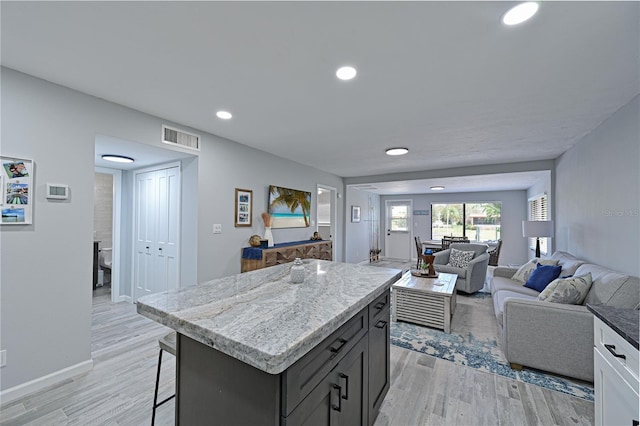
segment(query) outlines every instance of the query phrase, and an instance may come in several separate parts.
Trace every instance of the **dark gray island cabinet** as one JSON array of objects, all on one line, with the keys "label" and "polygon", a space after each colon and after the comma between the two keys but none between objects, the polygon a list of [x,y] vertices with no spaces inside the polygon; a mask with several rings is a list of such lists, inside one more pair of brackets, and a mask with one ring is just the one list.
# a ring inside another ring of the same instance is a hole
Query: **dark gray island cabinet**
[{"label": "dark gray island cabinet", "polygon": [[390,302],[389,287],[401,276],[398,270],[314,260],[305,262],[307,277],[302,285],[289,283],[289,265],[281,265],[217,280],[194,287],[142,298],[138,305],[138,312],[177,330],[176,424],[189,425],[369,425],[373,424],[389,388],[390,372]]}]

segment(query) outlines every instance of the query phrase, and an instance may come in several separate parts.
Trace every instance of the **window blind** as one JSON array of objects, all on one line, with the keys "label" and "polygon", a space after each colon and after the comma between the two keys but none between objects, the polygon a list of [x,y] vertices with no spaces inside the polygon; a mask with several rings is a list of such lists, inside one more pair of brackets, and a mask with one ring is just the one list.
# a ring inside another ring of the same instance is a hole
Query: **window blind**
[{"label": "window blind", "polygon": [[[549,220],[548,211],[548,199],[547,194],[542,194],[530,199],[529,200],[529,215],[528,220],[533,221],[545,221]],[[548,238],[540,238],[540,248],[541,254],[547,254],[548,250]],[[536,243],[536,238],[529,238],[529,249],[535,249]]]}]

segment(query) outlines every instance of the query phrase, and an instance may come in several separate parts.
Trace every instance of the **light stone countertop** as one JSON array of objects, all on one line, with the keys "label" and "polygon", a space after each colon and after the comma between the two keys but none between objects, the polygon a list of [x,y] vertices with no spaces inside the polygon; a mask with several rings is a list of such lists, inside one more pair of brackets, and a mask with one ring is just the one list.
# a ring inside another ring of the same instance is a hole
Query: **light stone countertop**
[{"label": "light stone countertop", "polygon": [[306,276],[304,283],[296,284],[289,282],[290,263],[217,279],[194,286],[141,297],[137,303],[137,312],[180,333],[270,374],[280,374],[389,288],[401,275],[401,270],[320,260],[309,259],[304,261]]}]

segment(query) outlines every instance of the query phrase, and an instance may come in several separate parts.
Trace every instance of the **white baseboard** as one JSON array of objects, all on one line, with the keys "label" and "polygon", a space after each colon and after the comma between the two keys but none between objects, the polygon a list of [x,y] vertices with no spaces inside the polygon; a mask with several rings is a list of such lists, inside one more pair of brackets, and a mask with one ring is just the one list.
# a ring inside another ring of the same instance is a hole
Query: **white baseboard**
[{"label": "white baseboard", "polygon": [[132,298],[130,296],[124,295],[120,295],[118,299],[118,302],[123,302],[132,303]]},{"label": "white baseboard", "polygon": [[3,405],[16,400],[25,396],[43,389],[49,386],[92,370],[93,366],[93,361],[91,359],[77,364],[22,384],[5,390],[0,392],[0,399]]}]

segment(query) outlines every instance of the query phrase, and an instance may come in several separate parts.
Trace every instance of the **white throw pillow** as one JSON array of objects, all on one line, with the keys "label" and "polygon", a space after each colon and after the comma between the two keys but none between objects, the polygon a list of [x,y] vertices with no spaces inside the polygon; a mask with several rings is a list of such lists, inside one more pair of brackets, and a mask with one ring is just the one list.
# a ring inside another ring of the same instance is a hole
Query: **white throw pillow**
[{"label": "white throw pillow", "polygon": [[536,268],[538,263],[545,265],[550,265],[555,266],[558,264],[558,260],[544,259],[535,258],[520,267],[516,273],[512,277],[512,279],[521,282],[522,284],[526,283],[529,278],[531,274]]},{"label": "white throw pillow", "polygon": [[471,260],[473,259],[475,252],[473,251],[464,251],[458,250],[454,248],[451,248],[449,259],[447,266],[450,266],[460,268],[466,268]]},{"label": "white throw pillow", "polygon": [[566,278],[559,278],[551,282],[538,296],[538,300],[558,303],[579,305],[583,303],[592,285],[592,277],[590,272],[584,275]]}]

